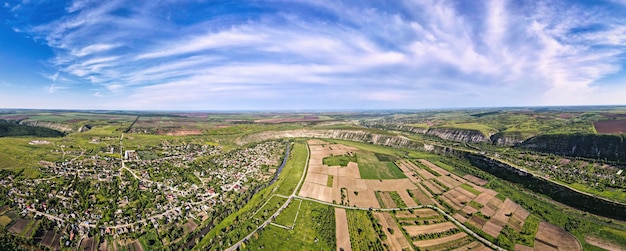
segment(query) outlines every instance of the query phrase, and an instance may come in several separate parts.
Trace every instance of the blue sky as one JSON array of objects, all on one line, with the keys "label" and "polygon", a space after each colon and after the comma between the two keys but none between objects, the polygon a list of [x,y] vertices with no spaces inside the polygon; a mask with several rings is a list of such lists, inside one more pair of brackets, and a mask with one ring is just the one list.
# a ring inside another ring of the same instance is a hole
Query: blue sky
[{"label": "blue sky", "polygon": [[626,104],[626,0],[566,1],[505,0],[465,1],[387,1],[381,0],[359,1],[167,1],[109,1],[6,0],[0,3],[0,107],[14,108],[189,110],[390,109],[467,107]]}]

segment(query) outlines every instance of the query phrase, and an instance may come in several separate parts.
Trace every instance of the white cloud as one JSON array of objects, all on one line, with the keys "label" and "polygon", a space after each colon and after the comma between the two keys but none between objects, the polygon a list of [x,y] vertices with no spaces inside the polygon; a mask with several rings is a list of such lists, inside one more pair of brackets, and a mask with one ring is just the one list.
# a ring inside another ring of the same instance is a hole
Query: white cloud
[{"label": "white cloud", "polygon": [[50,84],[46,89],[48,93],[53,94],[58,92],[59,91],[68,89],[68,87],[64,86],[60,86],[56,84]]},{"label": "white cloud", "polygon": [[[439,97],[429,100],[441,106],[481,102],[491,95],[491,99],[520,104],[531,101],[546,104],[586,103],[594,99],[590,95],[603,96],[619,102],[605,87],[595,85],[605,77],[620,72],[626,41],[626,23],[623,17],[615,16],[608,18],[601,7],[586,9],[567,2],[555,1],[526,2],[521,8],[519,2],[503,0],[450,2],[446,1],[410,1],[378,5],[374,2],[302,1],[300,8],[271,12],[228,14],[203,15],[207,20],[189,20],[174,16],[168,2],[147,2],[129,6],[123,1],[92,2],[85,0],[77,0],[66,6],[67,15],[29,30],[36,37],[45,39],[55,52],[55,58],[49,61],[57,69],[53,82],[59,77],[71,78],[92,89],[95,84],[98,95],[110,97],[131,97],[143,105],[164,100],[192,105],[200,100],[259,100],[254,95],[268,99],[286,93],[318,92],[318,100],[333,96],[336,91],[354,93],[350,100],[368,100],[391,104],[403,99],[407,107],[424,105],[423,100],[413,99],[410,95]],[[601,29],[573,32],[600,23]],[[57,91],[60,87],[53,85],[47,89]],[[472,5],[468,11],[459,5]],[[294,94],[286,100],[297,101]],[[191,22],[187,26],[176,22]],[[259,2],[260,8],[269,3]]]}]

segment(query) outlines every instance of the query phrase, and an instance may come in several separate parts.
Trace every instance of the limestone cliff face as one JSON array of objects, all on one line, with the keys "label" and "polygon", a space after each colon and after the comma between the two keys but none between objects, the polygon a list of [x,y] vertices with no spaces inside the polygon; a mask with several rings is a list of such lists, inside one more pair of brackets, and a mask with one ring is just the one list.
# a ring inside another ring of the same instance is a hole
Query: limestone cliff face
[{"label": "limestone cliff face", "polygon": [[20,124],[31,126],[34,126],[43,127],[59,131],[66,132],[66,133],[73,132],[76,130],[73,126],[66,124],[54,122],[40,121],[21,121]]},{"label": "limestone cliff face", "polygon": [[512,146],[520,144],[525,140],[531,137],[529,136],[525,136],[520,133],[506,133],[501,132],[491,135],[490,139],[493,144],[501,146]]},{"label": "limestone cliff face", "polygon": [[387,146],[403,147],[407,148],[420,149],[424,146],[405,137],[399,136],[376,134],[365,131],[351,130],[312,130],[302,129],[300,130],[274,131],[263,132],[247,135],[237,139],[235,142],[240,145],[274,139],[287,138],[322,138],[337,139],[355,141],[375,144]]},{"label": "limestone cliff face", "polygon": [[412,132],[412,133],[425,134],[428,130],[428,128],[422,127],[416,127],[408,125],[400,124],[393,124],[386,127],[389,129],[401,131]]},{"label": "limestone cliff face", "polygon": [[491,141],[488,136],[485,135],[479,131],[475,130],[471,130],[450,128],[431,128],[424,134],[438,137],[447,140],[455,141],[459,142],[478,143],[490,143]]},{"label": "limestone cliff face", "polygon": [[615,161],[626,161],[626,142],[623,136],[617,135],[573,134],[555,134],[551,135],[540,135],[529,139],[520,144],[521,147],[544,152],[570,156],[603,159]]}]

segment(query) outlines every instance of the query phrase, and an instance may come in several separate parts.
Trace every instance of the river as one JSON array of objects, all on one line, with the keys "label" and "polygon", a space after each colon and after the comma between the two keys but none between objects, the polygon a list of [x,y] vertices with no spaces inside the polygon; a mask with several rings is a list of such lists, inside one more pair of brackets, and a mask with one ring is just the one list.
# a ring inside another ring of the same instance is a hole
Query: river
[{"label": "river", "polygon": [[[287,161],[290,154],[291,145],[288,141],[286,152],[281,164],[277,169],[273,177],[267,184],[256,187],[250,198],[259,191],[264,188],[273,184],[277,180],[285,165]],[[185,247],[190,250],[196,245],[196,240],[201,240],[214,226],[212,220],[208,225],[201,230],[201,231],[188,241]]]}]

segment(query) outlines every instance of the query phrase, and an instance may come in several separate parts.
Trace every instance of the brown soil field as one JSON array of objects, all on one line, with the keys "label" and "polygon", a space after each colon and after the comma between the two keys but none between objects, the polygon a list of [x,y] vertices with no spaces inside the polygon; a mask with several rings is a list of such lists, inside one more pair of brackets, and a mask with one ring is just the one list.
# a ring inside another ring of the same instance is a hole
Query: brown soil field
[{"label": "brown soil field", "polygon": [[620,245],[620,244],[605,240],[599,237],[595,236],[587,235],[589,236],[585,236],[585,241],[589,244],[606,250],[613,251],[626,250],[626,244],[624,244]]},{"label": "brown soil field", "polygon": [[474,176],[469,174],[463,176],[463,178],[477,185],[482,186],[486,185],[488,183],[487,181]]},{"label": "brown soil field", "polygon": [[95,242],[94,244],[94,239],[92,236],[91,238],[87,238],[82,240],[80,246],[80,250],[89,251],[94,251],[96,250],[98,245]]},{"label": "brown soil field", "polygon": [[127,246],[129,250],[133,251],[144,251],[143,247],[139,241],[140,240],[135,240]]},{"label": "brown soil field", "polygon": [[621,119],[623,120],[610,120],[594,122],[593,124],[595,128],[598,133],[613,134],[621,134],[626,133],[626,119]]},{"label": "brown soil field", "polygon": [[8,229],[8,231],[16,235],[21,233],[26,227],[29,223],[30,222],[29,220],[21,219],[15,219],[15,221],[13,225]]},{"label": "brown soil field", "polygon": [[442,178],[445,177],[449,178],[451,177],[444,176],[440,176],[435,179],[435,180],[445,187],[449,189],[451,189],[455,187],[454,185],[449,183],[448,180]]},{"label": "brown soil field", "polygon": [[328,202],[332,202],[334,198],[336,198],[337,197],[333,195],[333,188],[329,187],[326,186],[326,184],[322,185],[318,184],[305,182],[302,187],[300,191],[299,195],[304,197],[308,197]]},{"label": "brown soil field", "polygon": [[446,231],[451,229],[458,228],[451,222],[445,222],[436,224],[428,225],[405,226],[403,226],[403,227],[410,236],[416,236],[421,234],[430,233],[438,233]]},{"label": "brown soil field", "polygon": [[456,211],[456,210],[460,210],[465,205],[458,203],[460,202],[454,201],[452,200],[447,197],[443,196],[445,197],[440,197],[442,201],[446,204],[450,206]]},{"label": "brown soil field", "polygon": [[429,160],[422,159],[418,160],[423,164],[430,168],[434,171],[442,175],[442,176],[446,176],[450,173],[449,172],[428,161]]},{"label": "brown soil field", "polygon": [[480,229],[485,225],[487,221],[485,219],[475,216],[471,216],[473,217],[469,218],[469,223],[476,227]]},{"label": "brown soil field", "polygon": [[473,199],[467,196],[458,189],[463,190],[465,190],[461,188],[457,188],[452,190],[451,190],[443,194],[445,198],[449,199],[455,206],[454,206],[456,210],[460,209],[470,201]]},{"label": "brown soil field", "polygon": [[419,189],[418,189],[409,190],[412,192],[414,199],[416,199],[420,204],[424,205],[433,203],[433,201]]},{"label": "brown soil field", "polygon": [[424,194],[429,198],[433,198],[434,196],[420,183],[416,183],[418,184],[415,184],[422,192]]},{"label": "brown soil field", "polygon": [[416,171],[424,180],[428,180],[436,178],[436,176],[435,176],[429,172],[423,169],[416,169]]},{"label": "brown soil field", "polygon": [[491,216],[495,214],[496,211],[489,207],[485,206],[486,207],[481,208],[480,212],[484,215],[491,217]]},{"label": "brown soil field", "polygon": [[514,249],[516,251],[532,251],[535,250],[531,247],[530,247],[523,245],[519,244],[515,244]]},{"label": "brown soil field", "polygon": [[408,211],[403,210],[396,213],[396,217],[399,218],[425,218],[439,216],[439,214],[435,211],[431,209],[427,208],[422,208],[424,209],[414,209],[412,214]]},{"label": "brown soil field", "polygon": [[351,251],[351,245],[347,219],[345,209],[339,208],[335,208],[336,231],[336,234],[337,250]]},{"label": "brown soil field", "polygon": [[386,191],[405,191],[408,189],[414,189],[417,187],[409,179],[405,178],[404,179],[382,180],[360,180],[366,185],[367,189],[373,190]]},{"label": "brown soil field", "polygon": [[457,187],[450,191],[458,192],[456,193],[460,194],[457,196],[462,196],[463,201],[469,202],[470,201],[476,197],[476,195],[461,187]]},{"label": "brown soil field", "polygon": [[535,240],[534,250],[543,251],[558,251],[558,247],[551,245],[551,244],[541,240]]},{"label": "brown soil field", "polygon": [[56,234],[56,232],[52,231],[47,231],[44,235],[41,242],[41,245],[45,246],[53,250],[57,250],[60,246],[60,240],[62,235],[60,234]]},{"label": "brown soil field", "polygon": [[497,224],[492,220],[494,219],[490,220],[486,223],[483,226],[482,230],[487,234],[495,238],[499,235],[503,228],[504,227]]},{"label": "brown soil field", "polygon": [[442,187],[435,183],[431,180],[427,180],[421,183],[421,184],[425,186],[427,188],[433,193],[437,195],[441,194],[445,191],[444,190]]},{"label": "brown soil field", "polygon": [[505,201],[496,212],[492,217],[490,221],[496,221],[498,222],[493,222],[498,225],[503,226],[509,221],[510,215],[520,206],[515,203],[507,198],[506,197]]},{"label": "brown soil field", "polygon": [[464,182],[460,182],[452,177],[450,176],[440,176],[438,180],[442,182],[446,182],[444,183],[445,185],[449,184],[449,186],[447,187],[454,188],[459,186],[463,183],[465,183],[465,180]]},{"label": "brown soil field", "polygon": [[[384,204],[384,208],[396,208],[397,206],[393,200],[388,192],[379,192],[378,194],[381,199],[383,204]],[[383,206],[382,204],[381,206]]]},{"label": "brown soil field", "polygon": [[410,161],[405,159],[402,160],[406,167],[412,170],[419,170],[420,168],[416,165]]},{"label": "brown soil field", "polygon": [[417,183],[421,182],[421,180],[417,174],[414,173],[416,172],[411,171],[409,172],[403,172],[404,175],[413,183]]},{"label": "brown soil field", "polygon": [[453,250],[454,251],[464,251],[468,250],[477,251],[491,250],[492,249],[488,248],[481,243],[482,242],[475,241],[473,242],[472,242],[463,246]]},{"label": "brown soil field", "polygon": [[538,250],[537,244],[540,243],[545,244],[545,246],[555,247],[559,250],[572,250],[577,251],[582,249],[581,245],[577,239],[569,233],[563,229],[549,223],[541,221],[539,225],[538,230],[535,236],[535,250]]},{"label": "brown soil field", "polygon": [[[373,212],[374,215],[382,225],[382,228],[385,233],[387,237],[383,242],[388,246],[390,250],[398,250],[411,249],[411,245],[404,236],[401,230],[396,223],[392,216],[388,213],[378,212]],[[388,228],[393,229],[393,235],[387,230]]]},{"label": "brown soil field", "polygon": [[407,162],[407,160],[403,159],[395,162],[396,165],[400,168],[402,172],[412,172],[414,169],[410,167],[406,164]]},{"label": "brown soil field", "polygon": [[464,223],[467,221],[467,218],[466,218],[462,215],[458,213],[457,213],[452,216],[458,221],[463,224]]},{"label": "brown soil field", "polygon": [[407,190],[399,190],[397,191],[400,196],[402,200],[407,206],[408,207],[413,207],[418,205],[408,193]]},{"label": "brown soil field", "polygon": [[194,231],[198,226],[194,221],[190,219],[187,223],[184,224],[184,232],[187,233]]},{"label": "brown soil field", "polygon": [[364,190],[358,191],[358,196],[354,194],[354,191],[348,189],[350,201],[350,205],[355,205],[358,207],[364,207],[381,208],[381,204],[380,206],[376,197],[374,191],[370,190]]},{"label": "brown soil field", "polygon": [[413,244],[418,247],[427,247],[444,243],[453,241],[464,237],[468,235],[464,232],[459,233],[441,238],[435,239],[418,241],[414,241]]},{"label": "brown soil field", "polygon": [[[348,197],[343,201],[352,206],[381,208],[373,191],[397,191],[408,206],[415,206],[418,204],[407,194],[406,190],[411,190],[416,189],[415,184],[407,178],[403,179],[387,180],[364,180],[360,178],[359,168],[357,163],[351,162],[345,167],[323,165],[323,158],[333,155],[341,155],[359,150],[357,148],[346,146],[339,144],[332,144],[319,140],[309,140],[310,156],[309,165],[306,178],[299,193],[300,196],[312,198],[328,202],[341,202],[341,188],[346,188]],[[327,186],[328,175],[334,176],[332,188]],[[387,205],[396,206],[390,198]]]},{"label": "brown soil field", "polygon": [[494,198],[494,194],[488,193],[482,192],[484,193],[479,194],[475,199],[474,197],[474,201],[484,206],[486,206],[489,201]]},{"label": "brown soil field", "polygon": [[478,212],[478,210],[474,208],[469,205],[467,205],[461,209],[461,213],[462,212],[467,216],[472,215]]},{"label": "brown soil field", "polygon": [[306,177],[305,182],[318,184],[322,185],[326,185],[327,184],[328,176],[327,174],[313,173],[308,173]]}]

